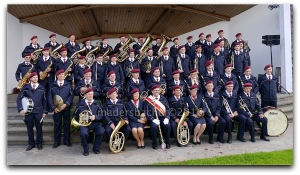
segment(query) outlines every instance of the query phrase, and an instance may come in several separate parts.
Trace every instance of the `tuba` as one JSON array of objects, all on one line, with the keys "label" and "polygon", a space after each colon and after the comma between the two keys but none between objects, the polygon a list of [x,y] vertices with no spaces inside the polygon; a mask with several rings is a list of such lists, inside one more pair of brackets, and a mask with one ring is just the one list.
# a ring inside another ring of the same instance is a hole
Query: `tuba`
[{"label": "tuba", "polygon": [[110,137],[109,143],[109,147],[111,151],[111,152],[115,153],[119,153],[123,149],[125,142],[125,138],[124,133],[120,132],[119,131],[120,128],[125,124],[125,120],[122,118],[120,118],[120,120],[118,124],[113,131]]},{"label": "tuba", "polygon": [[71,63],[65,71],[64,74],[64,79],[71,75],[68,70],[68,69],[72,67],[73,63],[70,59]]},{"label": "tuba", "polygon": [[94,62],[95,58],[95,52],[99,51],[100,49],[99,45],[98,47],[97,45],[96,47],[86,54],[86,61],[85,65],[89,67],[90,68]]},{"label": "tuba", "polygon": [[30,68],[24,76],[23,78],[22,76],[21,82],[18,84],[17,89],[19,90],[23,89],[22,88],[25,84],[29,84],[30,82],[30,80],[28,78],[31,72],[34,67],[32,63],[31,65],[33,67]]},{"label": "tuba", "polygon": [[37,63],[37,59],[41,56],[42,56],[42,48],[35,50],[32,54],[33,56],[32,61],[33,59],[33,64],[36,64]]},{"label": "tuba", "polygon": [[177,129],[177,140],[180,145],[184,145],[183,146],[188,144],[189,142],[190,137],[189,128],[187,126],[183,126],[183,124],[186,118],[189,114],[189,112],[186,108],[182,115],[178,124]]},{"label": "tuba", "polygon": [[50,49],[50,56],[56,59],[60,58],[59,50],[64,47],[64,45],[62,42],[59,46],[52,51]]},{"label": "tuba", "polygon": [[162,48],[169,42],[172,41],[171,38],[168,37],[168,36],[161,34],[161,36],[163,39],[162,43],[159,49],[158,48],[158,53],[161,52]]},{"label": "tuba", "polygon": [[[147,33],[147,38],[144,42],[142,46],[139,51],[146,52],[149,47],[149,45],[155,38],[151,35]],[[137,60],[139,60],[140,64],[143,58],[143,55],[137,54],[136,57]]]},{"label": "tuba", "polygon": [[88,110],[86,110],[82,111],[79,115],[79,117],[77,117],[77,116],[72,119],[71,124],[72,125],[76,127],[79,126],[89,126],[92,122],[90,118],[92,116],[92,112]]},{"label": "tuba", "polygon": [[70,56],[70,60],[74,63],[75,66],[78,62],[78,58],[77,54],[81,53],[85,51],[86,51],[86,47],[83,47],[83,48],[73,53],[71,57]]},{"label": "tuba", "polygon": [[52,65],[52,61],[50,57],[50,63],[47,67],[43,72],[43,74],[44,75],[40,76],[40,80],[44,80],[45,78],[50,76],[51,75],[47,72],[46,71],[49,67],[50,69]]},{"label": "tuba", "polygon": [[132,37],[130,34],[129,37],[127,41],[119,48],[121,48],[124,50],[120,52],[119,50],[117,53],[117,60],[118,62],[122,62],[127,58],[129,49],[130,49],[130,44],[136,42]]}]

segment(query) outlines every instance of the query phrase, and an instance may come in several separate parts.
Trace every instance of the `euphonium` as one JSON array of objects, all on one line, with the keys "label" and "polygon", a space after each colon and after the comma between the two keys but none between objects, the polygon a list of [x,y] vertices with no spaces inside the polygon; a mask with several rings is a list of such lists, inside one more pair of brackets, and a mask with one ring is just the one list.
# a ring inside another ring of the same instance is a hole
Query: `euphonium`
[{"label": "euphonium", "polygon": [[68,77],[69,75],[70,77],[70,74],[68,70],[70,69],[68,68],[71,68],[73,64],[73,63],[70,59],[71,63],[65,71],[64,74],[64,79]]},{"label": "euphonium", "polygon": [[62,42],[59,46],[52,51],[50,51],[50,56],[56,59],[60,58],[59,50],[64,47],[64,45]]},{"label": "euphonium", "polygon": [[32,61],[33,59],[33,64],[36,64],[37,60],[41,55],[42,57],[42,48],[35,50],[32,54],[33,56]]},{"label": "euphonium", "polygon": [[158,53],[161,52],[162,48],[169,42],[172,41],[171,38],[168,37],[168,36],[161,34],[161,36],[163,40],[161,45],[159,49],[158,48]]},{"label": "euphonium", "polygon": [[76,127],[79,126],[89,126],[92,122],[93,121],[89,118],[92,116],[92,112],[88,110],[86,110],[82,111],[79,115],[79,117],[74,117],[71,122],[71,126],[72,125]]},{"label": "euphonium", "polygon": [[189,142],[190,137],[189,128],[187,126],[183,126],[183,124],[186,118],[189,114],[189,112],[186,108],[182,115],[178,124],[177,129],[177,140],[180,145],[187,145]]},{"label": "euphonium", "polygon": [[47,72],[46,71],[49,67],[50,69],[52,65],[52,61],[50,57],[50,63],[47,67],[43,72],[43,74],[44,75],[40,76],[40,80],[44,80],[45,78],[50,76],[51,75]]},{"label": "euphonium", "polygon": [[108,47],[108,49],[103,55],[103,62],[108,63],[109,59],[106,58],[110,52],[111,53],[113,51],[111,47]]},{"label": "euphonium", "polygon": [[166,89],[166,84],[161,84],[160,87],[160,94],[164,94]]},{"label": "euphonium", "polygon": [[128,52],[130,48],[130,44],[136,42],[132,37],[130,34],[129,37],[127,41],[119,48],[121,48],[124,50],[120,52],[119,50],[117,53],[117,61],[119,62],[123,62],[126,58],[128,56]]},{"label": "euphonium", "polygon": [[99,45],[98,47],[97,45],[96,47],[86,54],[86,61],[85,65],[89,67],[90,68],[94,62],[95,58],[95,52],[99,51],[100,49]]},{"label": "euphonium", "polygon": [[20,90],[21,90],[24,85],[30,83],[30,80],[28,78],[34,66],[32,66],[34,65],[30,63],[32,67],[30,68],[24,76],[23,78],[22,76],[21,82],[18,84],[17,89]]},{"label": "euphonium", "polygon": [[143,91],[140,96],[141,101],[142,100],[145,100],[148,96],[148,91],[150,90],[146,91]]},{"label": "euphonium", "polygon": [[118,124],[113,131],[110,137],[109,143],[109,147],[111,151],[111,152],[115,153],[119,153],[123,149],[125,142],[125,138],[124,133],[120,132],[119,131],[120,128],[125,124],[125,120],[122,118],[120,118],[120,120]]},{"label": "euphonium", "polygon": [[85,51],[86,51],[86,47],[83,47],[83,48],[73,53],[71,57],[70,58],[70,59],[73,63],[74,64],[76,65],[78,62],[78,58],[77,54],[81,53]]},{"label": "euphonium", "polygon": [[[147,38],[144,42],[139,51],[141,51],[145,53],[149,47],[149,45],[155,38],[151,35],[147,33]],[[137,54],[136,56],[136,60],[137,58],[141,63],[142,58],[143,60],[143,55]]]}]

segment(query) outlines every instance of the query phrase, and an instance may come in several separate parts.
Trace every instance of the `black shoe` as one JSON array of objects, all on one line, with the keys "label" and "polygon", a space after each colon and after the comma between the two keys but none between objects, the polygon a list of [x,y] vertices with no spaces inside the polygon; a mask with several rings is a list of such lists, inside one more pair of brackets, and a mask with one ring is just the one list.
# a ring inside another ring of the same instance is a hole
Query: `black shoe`
[{"label": "black shoe", "polygon": [[35,148],[35,146],[29,145],[26,150],[27,151],[32,150],[30,149]]},{"label": "black shoe", "polygon": [[264,136],[260,136],[260,138],[261,140],[270,141],[269,139]]},{"label": "black shoe", "polygon": [[246,142],[246,140],[244,138],[240,137],[239,137],[236,139],[242,142]]},{"label": "black shoe", "polygon": [[192,141],[193,144],[196,145],[197,145],[198,142],[196,142]]},{"label": "black shoe", "polygon": [[54,143],[52,148],[57,148],[60,144],[61,143],[56,142]]},{"label": "black shoe", "polygon": [[157,145],[152,145],[153,150],[154,149],[157,149],[158,148]]},{"label": "black shoe", "polygon": [[137,146],[138,150],[139,149],[143,148],[141,146]]},{"label": "black shoe", "polygon": [[230,137],[227,141],[228,144],[231,144],[232,143],[232,139]]},{"label": "black shoe", "polygon": [[251,137],[251,142],[256,142],[255,138],[253,137]]},{"label": "black shoe", "polygon": [[226,142],[222,139],[218,139],[217,137],[217,141],[219,141],[220,143],[224,143]]},{"label": "black shoe", "polygon": [[233,128],[232,127],[231,132],[236,132],[236,130],[237,129]]},{"label": "black shoe", "polygon": [[170,147],[171,149],[170,144],[166,144],[166,149],[170,149]]},{"label": "black shoe", "polygon": [[93,152],[96,154],[100,154],[100,151],[94,150]]},{"label": "black shoe", "polygon": [[210,145],[211,144],[214,144],[214,141],[213,140],[209,140]]},{"label": "black shoe", "polygon": [[202,143],[200,142],[202,141],[196,143],[200,145]]},{"label": "black shoe", "polygon": [[66,147],[72,147],[71,143],[70,142],[66,142],[63,144],[68,146]]},{"label": "black shoe", "polygon": [[146,148],[144,147],[146,146],[141,146],[142,149]]},{"label": "black shoe", "polygon": [[177,142],[177,146],[179,147],[182,147],[182,145]]},{"label": "black shoe", "polygon": [[83,152],[83,153],[84,156],[88,156],[89,154],[89,152]]},{"label": "black shoe", "polygon": [[37,145],[37,149],[40,150],[44,149],[43,148],[42,145]]}]

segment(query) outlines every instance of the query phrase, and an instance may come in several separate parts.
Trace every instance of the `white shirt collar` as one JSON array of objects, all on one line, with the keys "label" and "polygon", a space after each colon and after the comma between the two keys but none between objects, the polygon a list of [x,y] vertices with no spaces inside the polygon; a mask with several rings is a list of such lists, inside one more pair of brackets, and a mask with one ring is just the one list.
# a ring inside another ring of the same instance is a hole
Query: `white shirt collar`
[{"label": "white shirt collar", "polygon": [[211,94],[213,98],[214,94],[214,92],[212,91],[211,93],[207,92],[210,97],[210,93]]},{"label": "white shirt collar", "polygon": [[98,64],[102,65],[102,62],[99,62],[97,61]]},{"label": "white shirt collar", "polygon": [[[57,79],[57,84],[60,85],[60,83]],[[61,82],[63,86],[64,83],[64,80]]]},{"label": "white shirt collar", "polygon": [[160,77],[155,77],[154,75],[154,79],[157,80],[157,78],[159,82],[160,81]]},{"label": "white shirt collar", "polygon": [[49,56],[45,57],[43,56],[44,61],[46,58],[46,62],[49,58]]},{"label": "white shirt collar", "polygon": [[109,83],[112,84],[112,82],[115,86],[116,82],[116,81],[113,82],[109,80]]},{"label": "white shirt collar", "polygon": [[160,95],[158,95],[158,97],[152,96],[156,99],[157,97],[159,101],[160,98]]},{"label": "white shirt collar", "polygon": [[234,93],[231,92],[230,94],[226,89],[226,92],[229,97],[231,93],[231,95]]},{"label": "white shirt collar", "polygon": [[110,99],[110,100],[113,104],[114,102],[117,103],[118,99],[114,100]]},{"label": "white shirt collar", "polygon": [[134,84],[137,80],[139,83],[139,79],[132,78],[132,79],[134,82]]},{"label": "white shirt collar", "polygon": [[225,73],[226,77],[230,76],[231,79],[231,74],[229,74]]},{"label": "white shirt collar", "polygon": [[251,75],[247,76],[245,73],[245,76],[246,79],[249,77],[250,80]]},{"label": "white shirt collar", "polygon": [[61,57],[61,59],[64,63],[64,58],[67,62],[67,57],[63,57],[65,58]]},{"label": "white shirt collar", "polygon": [[180,78],[179,80],[175,80],[174,78],[174,81],[175,85],[177,81],[178,83],[179,85],[180,83]]},{"label": "white shirt collar", "polygon": [[[35,90],[39,85],[39,83],[36,83],[35,86]],[[33,83],[31,81],[31,86],[33,89]]]},{"label": "white shirt collar", "polygon": [[177,101],[177,98],[179,100],[180,99],[180,95],[178,98],[175,94],[174,97]]},{"label": "white shirt collar", "polygon": [[266,76],[269,80],[269,77],[270,75],[272,80],[272,74],[268,75],[267,73]]},{"label": "white shirt collar", "polygon": [[[89,100],[85,99],[85,102],[88,106],[88,101]],[[91,102],[91,105],[94,101],[94,98]]]},{"label": "white shirt collar", "polygon": [[111,62],[112,65],[116,65],[116,62]]}]

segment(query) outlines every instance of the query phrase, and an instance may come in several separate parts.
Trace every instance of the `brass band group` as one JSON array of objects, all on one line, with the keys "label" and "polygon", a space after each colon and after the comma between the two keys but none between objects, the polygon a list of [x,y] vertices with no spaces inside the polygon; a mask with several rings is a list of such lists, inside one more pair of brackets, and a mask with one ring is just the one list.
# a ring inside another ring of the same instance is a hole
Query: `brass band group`
[{"label": "brass band group", "polygon": [[[145,149],[144,134],[145,126],[150,127],[151,147],[156,150],[161,143],[162,148],[171,149],[172,137],[177,146],[183,147],[188,144],[201,145],[203,132],[208,135],[208,142],[212,145],[216,141],[231,144],[233,140],[232,132],[236,132],[237,141],[246,142],[243,135],[247,130],[251,137],[250,142],[256,142],[253,121],[261,127],[260,140],[269,141],[267,124],[268,120],[264,113],[265,108],[277,108],[277,95],[278,79],[272,72],[272,65],[268,64],[264,68],[265,74],[257,78],[251,74],[250,48],[247,41],[242,39],[242,33],[236,33],[236,39],[230,45],[228,39],[223,37],[224,31],[220,29],[214,42],[211,34],[200,33],[197,41],[193,43],[193,36],[188,36],[185,44],[181,45],[178,38],[171,39],[164,35],[156,38],[149,34],[137,37],[137,41],[129,35],[127,39],[125,35],[120,36],[120,42],[114,47],[110,46],[108,38],[103,37],[93,46],[89,38],[84,39],[82,49],[75,41],[75,34],[70,34],[68,42],[59,44],[56,40],[56,34],[51,34],[49,42],[42,47],[38,44],[38,36],[33,36],[30,43],[21,54],[24,59],[17,68],[15,75],[20,91],[16,101],[20,115],[24,116],[24,121],[27,127],[28,137],[27,152],[36,146],[39,150],[43,149],[43,118],[52,112],[54,124],[54,138],[53,149],[61,145],[63,127],[63,144],[71,148],[70,135],[71,125],[79,127],[83,155],[89,155],[89,135],[93,132],[94,136],[92,149],[95,154],[99,154],[104,135],[108,140],[110,151],[116,153],[125,150],[127,140],[131,133],[137,142],[137,149]],[[75,105],[74,115],[70,116],[74,96],[78,96],[79,100]],[[175,43],[169,48],[165,46],[170,42]],[[36,126],[36,140],[33,130]],[[215,141],[214,137],[214,133],[218,134]],[[256,97],[259,92],[260,100]],[[223,135],[227,131],[227,138]]]}]

